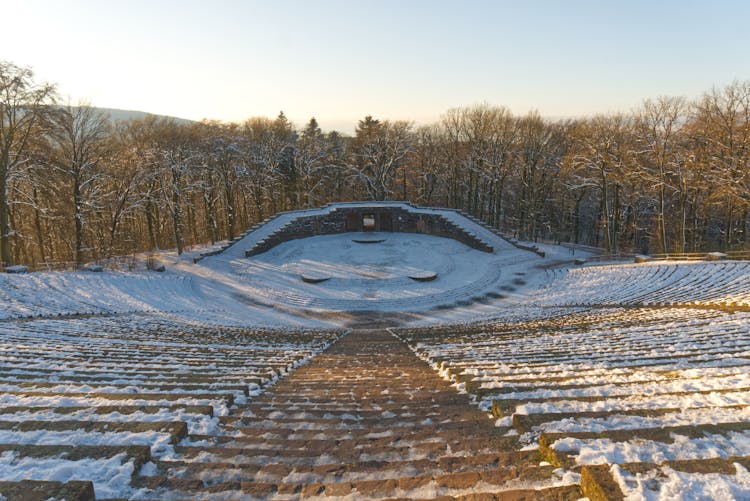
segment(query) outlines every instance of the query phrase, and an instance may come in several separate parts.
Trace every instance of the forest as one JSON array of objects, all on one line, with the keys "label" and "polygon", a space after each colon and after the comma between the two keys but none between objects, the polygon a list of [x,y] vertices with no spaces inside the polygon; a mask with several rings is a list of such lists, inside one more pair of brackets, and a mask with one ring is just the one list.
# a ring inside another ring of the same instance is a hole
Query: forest
[{"label": "forest", "polygon": [[666,95],[647,99],[631,112],[552,121],[533,111],[521,116],[500,105],[476,104],[447,110],[436,123],[417,127],[413,122],[364,115],[353,135],[322,131],[314,117],[298,129],[280,112],[276,118],[252,117],[241,123],[195,122],[152,116],[137,120],[116,121],[88,103],[65,104],[52,84],[36,81],[32,69],[0,60],[0,266],[23,263],[38,268],[67,262],[70,266],[158,249],[176,248],[179,253],[194,245],[235,238],[254,223],[280,211],[319,206],[332,201],[373,200],[402,200],[424,205],[462,209],[509,235],[525,240],[579,243],[601,247],[609,254],[747,250],[750,225],[750,81],[738,81],[708,90],[694,99]]}]

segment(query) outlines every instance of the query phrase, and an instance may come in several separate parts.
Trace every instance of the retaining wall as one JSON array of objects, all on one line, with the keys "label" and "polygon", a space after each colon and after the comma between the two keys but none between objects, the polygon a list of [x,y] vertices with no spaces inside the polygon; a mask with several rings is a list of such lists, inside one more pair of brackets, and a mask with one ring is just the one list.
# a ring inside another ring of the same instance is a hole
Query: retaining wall
[{"label": "retaining wall", "polygon": [[[480,251],[491,253],[494,249],[478,237],[436,213],[426,213],[412,212],[401,206],[358,206],[348,207],[344,206],[333,208],[328,214],[300,215],[246,251],[246,256],[253,256],[267,251],[278,244],[295,239],[319,235],[336,234],[352,232],[385,231],[426,234],[454,239]],[[366,220],[370,220],[372,224],[367,228],[365,225]]]}]

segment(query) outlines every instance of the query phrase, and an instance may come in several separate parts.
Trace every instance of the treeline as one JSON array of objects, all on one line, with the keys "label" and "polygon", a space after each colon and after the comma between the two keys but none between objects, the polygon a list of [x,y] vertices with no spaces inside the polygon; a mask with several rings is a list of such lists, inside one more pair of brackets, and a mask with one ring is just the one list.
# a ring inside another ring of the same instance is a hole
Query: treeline
[{"label": "treeline", "polygon": [[256,117],[241,123],[202,122],[190,123],[155,117],[114,123],[93,107],[59,105],[54,87],[34,81],[32,70],[0,61],[0,261],[6,263],[83,262],[161,248],[175,248],[233,238],[256,221],[283,210],[318,206],[332,201],[405,199],[419,204],[463,209],[500,229],[524,239],[543,239],[603,246],[607,251],[676,252],[747,248],[750,219],[750,81],[710,90],[694,102],[673,96],[647,100],[633,113],[601,115],[585,119],[549,122],[534,112],[517,117],[504,107],[481,105],[448,110],[437,124],[419,127],[404,121],[378,120],[368,115],[358,123],[354,136],[322,131],[314,118],[298,131],[281,112],[275,119]]}]

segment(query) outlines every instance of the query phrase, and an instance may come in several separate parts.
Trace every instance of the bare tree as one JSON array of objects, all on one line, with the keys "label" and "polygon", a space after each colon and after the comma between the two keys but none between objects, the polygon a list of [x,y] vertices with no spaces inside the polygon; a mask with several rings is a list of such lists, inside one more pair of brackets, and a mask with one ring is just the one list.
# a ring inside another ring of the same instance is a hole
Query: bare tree
[{"label": "bare tree", "polygon": [[190,187],[188,183],[191,170],[194,166],[199,155],[197,145],[199,144],[194,126],[179,124],[170,119],[160,120],[157,127],[154,146],[161,163],[164,175],[159,176],[163,198],[171,216],[175,243],[178,254],[183,254],[185,242],[184,206]]},{"label": "bare tree", "polygon": [[79,264],[83,263],[85,255],[84,242],[84,229],[88,210],[101,208],[105,188],[102,182],[105,176],[101,166],[102,160],[105,154],[105,140],[109,134],[107,117],[97,110],[87,105],[80,105],[75,107],[69,106],[55,111],[52,115],[53,127],[50,138],[52,149],[50,156],[50,164],[60,177],[63,185],[68,187],[71,205],[74,233],[74,261]]},{"label": "bare tree", "polygon": [[415,184],[415,196],[417,202],[427,205],[448,205],[448,201],[445,196],[440,202],[440,195],[447,193],[448,173],[446,158],[447,154],[447,139],[443,128],[438,124],[420,127],[415,134],[415,151],[413,157],[413,170],[418,180]]},{"label": "bare tree", "polygon": [[542,119],[537,112],[532,112],[518,120],[519,136],[518,148],[516,150],[516,166],[518,181],[520,185],[519,196],[517,200],[518,208],[518,231],[522,239],[536,239],[541,229],[539,225],[543,207],[554,182],[561,158],[565,151],[566,143],[566,131],[562,126],[549,124]]},{"label": "bare tree", "polygon": [[[704,95],[697,105],[696,120],[697,124],[696,131],[700,143],[705,149],[709,180],[715,188],[714,199],[724,200],[724,248],[728,249],[731,245],[735,226],[734,221],[736,212],[741,211],[745,225],[749,224],[747,214],[750,209],[750,81],[734,82],[723,89],[714,89]],[[748,228],[742,228],[745,242],[748,241]]]},{"label": "bare tree", "polygon": [[412,123],[404,121],[387,121],[381,122],[368,115],[365,119],[359,121],[354,142],[353,161],[351,165],[355,178],[359,180],[372,200],[386,200],[391,194],[393,181],[397,170],[405,164],[406,158],[413,148]]},{"label": "bare tree", "polygon": [[10,205],[8,197],[8,189],[13,177],[22,164],[27,161],[27,151],[33,133],[39,126],[40,122],[47,110],[46,105],[53,101],[55,91],[54,86],[47,84],[38,84],[33,81],[33,72],[28,68],[19,67],[9,62],[0,61],[0,261],[10,264],[12,260],[11,247],[12,229],[10,223]]},{"label": "bare tree", "polygon": [[[326,181],[326,169],[329,165],[328,160],[329,154],[327,140],[319,126],[317,120],[313,117],[302,131],[297,146],[295,163],[299,178],[299,184],[297,196],[297,205],[307,207],[315,206],[320,202],[319,191]],[[301,201],[304,195],[304,203]]]},{"label": "bare tree", "polygon": [[575,170],[571,178],[573,182],[571,188],[578,191],[588,187],[595,188],[600,193],[605,252],[619,252],[618,238],[621,207],[619,191],[625,183],[626,170],[631,166],[630,159],[632,152],[631,121],[621,113],[612,115],[600,115],[577,125],[573,131],[574,143],[572,154],[572,162]]},{"label": "bare tree", "polygon": [[643,176],[657,191],[658,215],[657,227],[663,254],[668,252],[667,221],[667,209],[668,197],[680,188],[672,184],[673,177],[679,168],[682,153],[680,149],[680,129],[686,122],[687,102],[684,98],[661,96],[654,101],[646,99],[637,117],[637,135],[640,171]]}]

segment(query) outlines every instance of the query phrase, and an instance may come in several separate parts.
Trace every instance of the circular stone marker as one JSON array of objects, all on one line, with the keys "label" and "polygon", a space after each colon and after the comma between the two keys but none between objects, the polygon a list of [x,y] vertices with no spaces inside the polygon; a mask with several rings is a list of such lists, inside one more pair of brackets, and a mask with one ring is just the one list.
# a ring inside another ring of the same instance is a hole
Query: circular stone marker
[{"label": "circular stone marker", "polygon": [[367,244],[383,243],[386,239],[384,238],[380,239],[370,238],[371,239],[365,238],[361,238],[363,239],[353,239],[351,240],[356,243]]},{"label": "circular stone marker", "polygon": [[301,275],[300,277],[303,282],[314,284],[320,283],[328,280],[332,277],[321,275],[315,275],[309,274],[311,275]]},{"label": "circular stone marker", "polygon": [[408,275],[410,279],[421,282],[427,282],[432,281],[436,279],[438,275],[438,273],[430,271],[424,271],[422,272],[418,272]]}]

